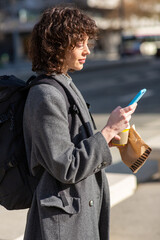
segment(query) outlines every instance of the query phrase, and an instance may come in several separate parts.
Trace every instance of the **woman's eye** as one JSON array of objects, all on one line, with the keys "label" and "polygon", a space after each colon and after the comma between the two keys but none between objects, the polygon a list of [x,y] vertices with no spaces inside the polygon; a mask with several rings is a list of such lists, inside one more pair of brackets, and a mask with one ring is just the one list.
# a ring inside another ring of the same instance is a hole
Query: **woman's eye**
[{"label": "woman's eye", "polygon": [[82,43],[77,43],[77,47],[82,48],[83,48],[84,44]]},{"label": "woman's eye", "polygon": [[86,46],[90,49],[93,49],[95,44],[94,43],[93,41],[89,41],[88,43],[82,42],[77,42],[76,47],[82,49]]}]

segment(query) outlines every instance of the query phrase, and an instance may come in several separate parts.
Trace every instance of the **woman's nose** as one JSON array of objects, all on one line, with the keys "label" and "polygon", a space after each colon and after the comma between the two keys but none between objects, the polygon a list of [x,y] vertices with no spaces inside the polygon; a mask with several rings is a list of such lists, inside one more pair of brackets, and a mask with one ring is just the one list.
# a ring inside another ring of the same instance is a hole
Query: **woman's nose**
[{"label": "woman's nose", "polygon": [[84,52],[85,55],[89,55],[90,54],[90,50],[88,46],[89,45],[86,45],[83,52]]}]

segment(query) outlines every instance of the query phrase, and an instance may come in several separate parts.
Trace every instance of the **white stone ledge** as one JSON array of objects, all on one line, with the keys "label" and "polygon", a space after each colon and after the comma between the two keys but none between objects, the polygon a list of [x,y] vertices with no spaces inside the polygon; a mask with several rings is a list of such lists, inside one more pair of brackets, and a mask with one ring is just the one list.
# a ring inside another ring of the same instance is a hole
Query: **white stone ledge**
[{"label": "white stone ledge", "polygon": [[109,184],[110,189],[111,207],[115,206],[115,205],[133,195],[137,187],[137,181],[136,176],[135,176],[131,174],[110,173],[109,173],[106,173]]}]

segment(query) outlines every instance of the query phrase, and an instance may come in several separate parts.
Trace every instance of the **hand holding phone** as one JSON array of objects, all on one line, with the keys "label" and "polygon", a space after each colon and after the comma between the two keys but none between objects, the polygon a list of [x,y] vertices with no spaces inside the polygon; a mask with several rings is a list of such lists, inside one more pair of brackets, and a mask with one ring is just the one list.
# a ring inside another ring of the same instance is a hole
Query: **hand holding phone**
[{"label": "hand holding phone", "polygon": [[128,106],[132,104],[137,103],[145,93],[147,90],[145,89],[143,89],[138,92],[138,93],[128,105]]}]

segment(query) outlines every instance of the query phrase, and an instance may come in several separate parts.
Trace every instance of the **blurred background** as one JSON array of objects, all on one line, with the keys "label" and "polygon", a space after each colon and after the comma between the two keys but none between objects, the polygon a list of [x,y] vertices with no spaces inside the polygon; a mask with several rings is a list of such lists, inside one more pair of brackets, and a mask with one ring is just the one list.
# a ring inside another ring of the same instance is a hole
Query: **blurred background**
[{"label": "blurred background", "polygon": [[[71,74],[75,83],[81,91],[87,102],[91,103],[91,111],[95,120],[98,130],[101,130],[105,125],[110,112],[119,105],[125,107],[137,93],[141,89],[145,88],[148,90],[140,101],[136,110],[131,120],[131,124],[135,124],[137,131],[148,145],[152,148],[152,154],[137,174],[133,175],[131,172],[121,160],[118,149],[112,147],[113,164],[106,169],[107,174],[114,173],[114,181],[110,183],[110,189],[116,189],[115,196],[123,194],[124,199],[115,206],[111,208],[111,240],[160,240],[160,193],[159,189],[160,175],[160,0],[74,0],[70,1],[52,0],[0,0],[0,75],[6,74],[8,75],[13,74],[25,80],[33,73],[31,63],[27,56],[27,47],[30,34],[34,25],[38,20],[45,8],[59,4],[67,3],[75,5],[82,9],[96,21],[100,31],[100,35],[98,40],[82,71]],[[0,240],[22,240],[24,230],[27,211],[14,211],[8,212],[0,206]],[[128,194],[132,188],[131,175],[134,176],[135,182],[133,193],[128,199]]]},{"label": "blurred background", "polygon": [[148,90],[144,97],[144,104],[138,107],[137,112],[146,112],[159,113],[159,72],[160,50],[160,0],[65,0],[67,1],[55,0],[0,0],[0,75],[7,74],[13,74],[25,80],[33,73],[31,63],[28,58],[27,50],[29,37],[33,27],[40,17],[44,9],[54,5],[67,3],[78,7],[82,9],[95,20],[100,31],[99,38],[96,42],[94,48],[89,55],[81,75],[79,72],[74,73],[74,79],[86,99],[92,106],[92,113],[103,113],[110,112],[118,105],[125,106],[137,92],[142,88],[147,88]]},{"label": "blurred background", "polygon": [[34,25],[37,21],[43,10],[50,6],[57,4],[66,3],[74,4],[87,12],[96,22],[100,30],[100,37],[90,58],[101,58],[111,60],[127,56],[144,55],[153,55],[160,56],[160,16],[159,18],[160,10],[160,1],[156,0],[80,0],[67,0],[69,1],[53,0],[0,0],[0,64],[1,68],[4,64],[11,63],[15,63],[27,60],[27,40]]}]

